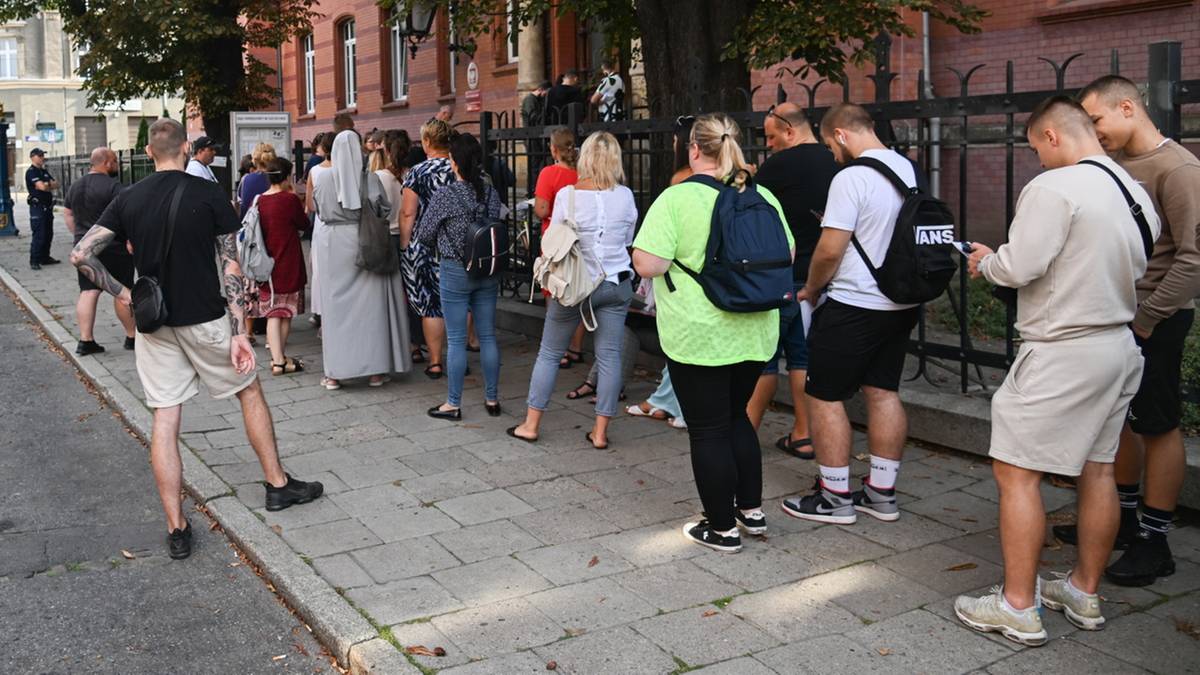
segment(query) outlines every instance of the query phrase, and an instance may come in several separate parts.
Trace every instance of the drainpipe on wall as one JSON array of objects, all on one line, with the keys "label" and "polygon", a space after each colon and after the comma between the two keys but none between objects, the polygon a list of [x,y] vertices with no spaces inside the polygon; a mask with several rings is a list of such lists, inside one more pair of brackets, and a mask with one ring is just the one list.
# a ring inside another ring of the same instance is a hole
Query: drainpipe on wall
[{"label": "drainpipe on wall", "polygon": [[285,111],[284,90],[282,76],[282,45],[278,45],[276,49],[277,61],[277,68],[276,73],[278,88],[278,101],[279,111]]},{"label": "drainpipe on wall", "polygon": [[[931,192],[934,197],[940,197],[941,158],[940,154],[941,126],[940,118],[931,118],[930,123],[930,162],[929,173]],[[928,12],[922,12],[922,65],[925,75],[925,97],[934,98],[934,92],[932,83],[930,33],[930,17]]]}]

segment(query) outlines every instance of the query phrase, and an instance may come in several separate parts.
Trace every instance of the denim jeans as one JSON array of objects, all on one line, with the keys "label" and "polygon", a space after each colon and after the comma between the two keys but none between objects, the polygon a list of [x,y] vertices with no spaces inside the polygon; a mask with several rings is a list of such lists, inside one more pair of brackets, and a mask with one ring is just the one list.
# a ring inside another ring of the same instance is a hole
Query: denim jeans
[{"label": "denim jeans", "polygon": [[528,400],[528,407],[543,412],[547,407],[560,370],[559,363],[581,318],[581,310],[595,313],[597,326],[593,337],[595,358],[599,366],[597,390],[596,416],[615,417],[621,386],[621,357],[625,319],[633,294],[632,284],[627,280],[616,284],[605,280],[579,307],[564,307],[552,298],[548,300],[543,335],[531,378]]},{"label": "denim jeans", "polygon": [[495,319],[499,285],[496,276],[481,280],[469,278],[461,262],[445,259],[440,262],[440,287],[448,347],[447,351],[448,405],[461,406],[463,382],[467,365],[467,316],[469,311],[474,318],[474,327],[480,343],[480,353],[485,383],[485,401],[498,401],[498,384],[500,369],[500,355],[495,332]]}]

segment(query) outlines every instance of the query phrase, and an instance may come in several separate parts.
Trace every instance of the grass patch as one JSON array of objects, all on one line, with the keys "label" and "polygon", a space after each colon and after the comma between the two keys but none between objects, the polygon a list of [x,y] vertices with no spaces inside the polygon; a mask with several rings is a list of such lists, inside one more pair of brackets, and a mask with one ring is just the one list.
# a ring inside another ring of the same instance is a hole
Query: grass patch
[{"label": "grass patch", "polygon": [[729,605],[733,601],[734,597],[732,596],[728,596],[714,600],[711,604],[722,610]]},{"label": "grass patch", "polygon": [[301,554],[300,559],[307,565],[311,567],[313,564],[312,558],[306,555]]},{"label": "grass patch", "polygon": [[[968,334],[974,339],[1004,339],[1006,335],[1007,315],[1005,304],[992,296],[992,285],[984,278],[968,279],[967,288],[967,322]],[[952,281],[948,291],[954,298],[954,303],[944,294],[934,301],[926,304],[927,319],[930,325],[941,330],[957,334],[959,330],[959,321],[954,309],[959,299],[959,283],[957,275]]]},{"label": "grass patch", "polygon": [[389,643],[398,650],[404,651],[403,647],[395,637],[390,626],[386,626],[378,629],[378,633],[380,637]]},{"label": "grass patch", "polygon": [[678,667],[675,670],[671,671],[670,675],[678,675],[699,669],[696,667],[688,664],[677,656],[671,656]]},{"label": "grass patch", "polygon": [[1181,368],[1182,394],[1182,424],[1185,435],[1190,436],[1200,435],[1200,324],[1194,322],[1185,341]]},{"label": "grass patch", "polygon": [[431,622],[433,617],[428,616],[426,617],[421,617],[402,622],[403,625],[422,624]]},{"label": "grass patch", "polygon": [[81,562],[72,562],[66,564],[66,570],[69,572],[79,572],[86,571],[86,567],[85,563]]}]

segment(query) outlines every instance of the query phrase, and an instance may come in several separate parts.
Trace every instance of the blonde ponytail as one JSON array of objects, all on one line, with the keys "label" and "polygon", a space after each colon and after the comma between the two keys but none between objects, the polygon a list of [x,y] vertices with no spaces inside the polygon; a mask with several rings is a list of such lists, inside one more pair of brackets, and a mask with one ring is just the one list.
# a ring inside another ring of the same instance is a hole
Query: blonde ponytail
[{"label": "blonde ponytail", "polygon": [[750,170],[740,146],[740,129],[734,120],[723,113],[713,113],[698,117],[692,128],[690,141],[696,144],[702,155],[715,160],[717,167],[717,176],[726,179],[732,177],[734,186],[740,189],[744,184]]}]

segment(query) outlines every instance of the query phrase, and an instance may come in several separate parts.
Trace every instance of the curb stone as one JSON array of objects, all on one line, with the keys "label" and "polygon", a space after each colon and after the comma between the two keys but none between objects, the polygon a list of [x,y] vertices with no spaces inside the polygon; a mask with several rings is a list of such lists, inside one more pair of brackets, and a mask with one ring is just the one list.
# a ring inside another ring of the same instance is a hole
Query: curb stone
[{"label": "curb stone", "polygon": [[[384,672],[419,672],[389,643],[377,637],[375,629],[286,544],[234,496],[234,489],[207,466],[186,443],[179,440],[184,488],[197,502],[206,506],[228,536],[262,570],[263,574],[311,627],[318,639],[332,651],[341,665],[354,668],[353,673]],[[152,427],[152,414],[138,397],[116,379],[100,361],[93,357],[73,354],[77,339],[18,281],[0,265],[0,282],[15,294],[21,304],[62,351],[64,355],[124,420],[132,431],[148,446]]]}]

